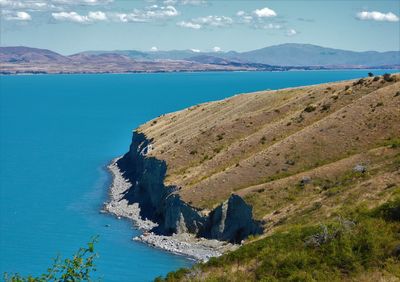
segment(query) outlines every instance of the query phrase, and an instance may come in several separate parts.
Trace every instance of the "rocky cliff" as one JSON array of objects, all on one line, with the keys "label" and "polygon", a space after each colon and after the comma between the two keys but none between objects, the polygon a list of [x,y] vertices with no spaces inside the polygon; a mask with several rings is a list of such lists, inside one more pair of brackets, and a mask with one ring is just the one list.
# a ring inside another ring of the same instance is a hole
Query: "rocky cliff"
[{"label": "rocky cliff", "polygon": [[140,207],[142,217],[152,220],[158,224],[154,231],[158,234],[169,235],[176,233],[182,233],[186,232],[195,234],[206,238],[223,240],[236,243],[241,241],[251,234],[257,234],[262,232],[261,225],[252,218],[252,208],[239,196],[232,194],[229,199],[222,203],[209,213],[205,213],[183,201],[178,192],[181,188],[173,185],[165,186],[164,181],[167,170],[167,163],[147,154],[152,150],[152,144],[143,133],[134,132],[129,152],[125,154],[122,158],[118,160],[117,164],[126,179],[133,184],[125,193],[124,198],[128,200],[129,204],[138,203]]},{"label": "rocky cliff", "polygon": [[400,116],[400,74],[385,75],[318,85],[238,95],[224,100],[197,105],[180,111],[161,116],[140,126],[134,134],[130,151],[118,161],[118,166],[132,185],[123,196],[131,203],[140,203],[142,217],[155,221],[160,225],[156,231],[161,235],[187,231],[204,237],[237,242],[249,235],[260,232],[258,224],[253,218],[263,223],[263,229],[268,233],[292,221],[300,220],[320,220],[321,216],[328,216],[335,213],[338,203],[369,201],[389,192],[398,179]]}]

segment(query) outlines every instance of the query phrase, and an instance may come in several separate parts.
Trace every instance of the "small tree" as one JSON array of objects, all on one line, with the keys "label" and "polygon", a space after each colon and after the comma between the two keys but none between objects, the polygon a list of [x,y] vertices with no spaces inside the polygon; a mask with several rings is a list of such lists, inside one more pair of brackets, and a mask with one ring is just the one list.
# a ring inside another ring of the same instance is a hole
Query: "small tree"
[{"label": "small tree", "polygon": [[386,73],[383,75],[383,79],[388,82],[392,82],[394,80],[392,76],[390,75],[392,74]]},{"label": "small tree", "polygon": [[96,271],[94,263],[94,259],[98,256],[94,251],[94,245],[97,241],[98,237],[94,237],[87,245],[87,247],[81,248],[74,254],[72,258],[68,258],[63,260],[59,257],[55,258],[52,266],[48,268],[47,272],[37,277],[34,277],[30,275],[27,277],[23,277],[17,273],[13,274],[10,277],[6,272],[4,275],[4,280],[7,282],[34,282],[57,281],[63,282],[86,281],[91,281],[91,272]]}]

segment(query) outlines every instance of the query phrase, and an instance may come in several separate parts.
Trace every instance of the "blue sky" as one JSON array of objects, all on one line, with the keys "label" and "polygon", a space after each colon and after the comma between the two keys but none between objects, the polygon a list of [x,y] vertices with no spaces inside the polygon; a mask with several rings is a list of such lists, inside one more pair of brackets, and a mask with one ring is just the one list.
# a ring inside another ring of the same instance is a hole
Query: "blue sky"
[{"label": "blue sky", "polygon": [[195,0],[149,0],[145,1],[111,0],[0,0],[1,10],[1,46],[21,45],[49,49],[65,54],[70,54],[86,50],[113,50],[117,49],[156,50],[189,49],[205,51],[231,50],[244,51],[289,42],[314,44],[329,47],[361,51],[370,50],[384,51],[400,49],[400,25],[399,18],[400,0],[355,1],[341,0],[337,1],[323,0],[302,1],[298,0],[229,1]]}]

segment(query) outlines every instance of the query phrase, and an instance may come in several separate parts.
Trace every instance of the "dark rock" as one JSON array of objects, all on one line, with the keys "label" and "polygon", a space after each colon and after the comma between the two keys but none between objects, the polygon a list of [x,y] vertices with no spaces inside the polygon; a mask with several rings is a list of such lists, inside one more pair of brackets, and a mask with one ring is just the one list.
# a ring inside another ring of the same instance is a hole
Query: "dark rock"
[{"label": "dark rock", "polygon": [[307,184],[311,183],[311,178],[308,176],[303,176],[301,180],[300,181],[300,185],[303,186]]},{"label": "dark rock", "polygon": [[304,110],[306,112],[312,112],[316,110],[317,106],[313,104],[311,104],[307,106]]},{"label": "dark rock", "polygon": [[293,160],[288,160],[287,159],[286,164],[290,165],[294,165],[295,163],[295,161]]},{"label": "dark rock", "polygon": [[368,170],[367,169],[364,165],[358,164],[353,168],[353,171],[357,172],[364,173]]},{"label": "dark rock", "polygon": [[126,178],[134,185],[126,191],[124,197],[129,204],[138,203],[141,210],[139,215],[143,218],[147,218],[159,225],[152,231],[159,235],[170,235],[174,233],[181,233],[188,232],[208,238],[223,240],[233,242],[239,242],[243,239],[252,234],[257,234],[261,232],[261,224],[252,218],[252,208],[239,196],[233,195],[225,202],[212,211],[209,216],[202,215],[199,211],[192,207],[181,199],[176,186],[164,186],[164,180],[166,175],[167,167],[166,162],[153,157],[148,157],[147,152],[151,150],[151,140],[146,139],[145,134],[134,132],[129,152],[125,154],[122,158],[118,160],[117,164],[123,175]]},{"label": "dark rock", "polygon": [[400,244],[396,246],[393,251],[393,255],[397,257],[400,257]]},{"label": "dark rock", "polygon": [[240,196],[232,194],[230,198],[211,212],[208,223],[208,227],[205,233],[206,237],[226,241],[237,243],[241,241],[252,234],[258,234],[262,233],[262,230],[258,224],[252,219],[252,208]]}]

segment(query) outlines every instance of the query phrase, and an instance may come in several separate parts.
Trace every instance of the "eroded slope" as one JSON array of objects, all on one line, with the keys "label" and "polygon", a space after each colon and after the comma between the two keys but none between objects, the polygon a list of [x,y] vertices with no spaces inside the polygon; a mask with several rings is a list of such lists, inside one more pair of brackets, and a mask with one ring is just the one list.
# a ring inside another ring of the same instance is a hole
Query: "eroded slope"
[{"label": "eroded slope", "polygon": [[[388,79],[380,77],[272,91],[268,91],[236,96],[225,100],[198,105],[179,112],[165,115],[147,123],[137,130],[153,141],[150,155],[167,162],[167,173],[166,184],[180,187],[179,193],[184,201],[203,209],[209,209],[227,199],[232,192],[240,194],[253,204],[254,210],[258,218],[264,218],[271,210],[268,202],[275,202],[270,198],[268,187],[286,188],[297,184],[307,172],[317,173],[320,168],[326,167],[333,173],[341,165],[335,165],[340,161],[347,162],[347,169],[337,174],[348,173],[356,163],[375,163],[368,158],[373,150],[383,146],[389,140],[394,140],[400,136],[400,75],[393,75]],[[382,155],[389,154],[398,154],[397,149],[387,151],[383,150]],[[278,184],[277,180],[287,179],[284,185]],[[360,156],[353,160],[352,156]]]}]

